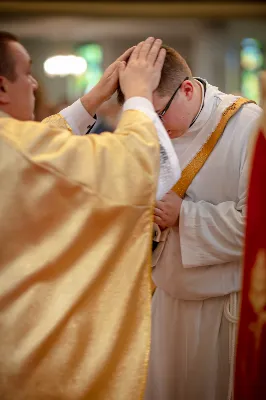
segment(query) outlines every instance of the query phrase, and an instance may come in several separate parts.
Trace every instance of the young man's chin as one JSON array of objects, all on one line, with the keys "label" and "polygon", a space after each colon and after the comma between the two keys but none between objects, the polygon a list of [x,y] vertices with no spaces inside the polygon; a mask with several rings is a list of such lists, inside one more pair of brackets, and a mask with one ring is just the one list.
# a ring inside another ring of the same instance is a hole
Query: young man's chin
[{"label": "young man's chin", "polygon": [[178,132],[170,130],[167,131],[167,132],[171,140],[172,139],[179,137]]},{"label": "young man's chin", "polygon": [[172,131],[171,130],[167,130],[167,132],[170,138],[172,138]]},{"label": "young man's chin", "polygon": [[174,131],[169,131],[171,130],[167,131],[168,134],[171,140],[172,139],[178,138],[184,134],[184,132]]}]

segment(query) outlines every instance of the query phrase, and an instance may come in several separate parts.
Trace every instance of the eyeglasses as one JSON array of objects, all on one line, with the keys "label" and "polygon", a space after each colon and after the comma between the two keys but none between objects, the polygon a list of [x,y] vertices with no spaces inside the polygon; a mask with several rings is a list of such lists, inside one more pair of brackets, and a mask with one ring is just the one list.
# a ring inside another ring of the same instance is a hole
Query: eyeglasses
[{"label": "eyeglasses", "polygon": [[165,107],[161,112],[157,113],[157,115],[158,115],[161,120],[162,118],[168,110],[176,94],[181,87],[184,82],[190,78],[188,77],[186,77],[181,83],[175,91],[168,102]]}]

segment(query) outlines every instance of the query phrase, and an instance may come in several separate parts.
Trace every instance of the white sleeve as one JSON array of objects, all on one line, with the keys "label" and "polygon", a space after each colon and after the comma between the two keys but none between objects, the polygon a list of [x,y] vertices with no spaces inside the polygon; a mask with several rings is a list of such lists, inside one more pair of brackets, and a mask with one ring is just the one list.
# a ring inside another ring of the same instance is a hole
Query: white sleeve
[{"label": "white sleeve", "polygon": [[195,202],[183,200],[179,220],[179,228],[182,263],[185,268],[213,265],[240,261],[242,256],[244,239],[246,210],[247,194],[248,161],[246,161],[242,172],[240,176],[238,191],[238,199],[236,202],[232,201],[227,201],[216,205],[203,201]]},{"label": "white sleeve", "polygon": [[84,135],[92,128],[96,121],[96,119],[91,116],[85,109],[79,99],[71,105],[60,112],[60,114],[67,122],[71,128],[74,134],[79,135]]},{"label": "white sleeve", "polygon": [[123,111],[130,110],[138,110],[144,112],[153,122],[155,126],[157,131],[160,144],[160,168],[159,179],[157,188],[156,199],[159,200],[169,191],[178,180],[181,176],[181,172],[177,156],[173,147],[170,139],[164,127],[155,111],[153,106],[151,102],[147,99],[142,97],[132,97],[126,101],[123,107]]},{"label": "white sleeve", "polygon": [[243,249],[245,230],[245,225],[249,168],[249,160],[247,156],[248,144],[252,134],[257,127],[259,117],[261,112],[259,108],[254,105],[255,111],[246,114],[245,122],[240,125],[238,129],[244,138],[246,145],[243,149],[241,165],[239,166],[240,174],[238,184],[238,193],[235,201],[225,201],[215,205],[205,201],[200,201],[196,202],[185,200],[182,203],[179,220],[179,228],[182,263],[185,268],[214,265],[240,261],[243,253]]}]

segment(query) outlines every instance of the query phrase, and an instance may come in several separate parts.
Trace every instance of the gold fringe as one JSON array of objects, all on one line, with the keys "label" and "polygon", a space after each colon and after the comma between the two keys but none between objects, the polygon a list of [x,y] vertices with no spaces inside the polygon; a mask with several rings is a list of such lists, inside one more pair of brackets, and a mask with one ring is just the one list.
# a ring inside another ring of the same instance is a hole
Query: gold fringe
[{"label": "gold fringe", "polygon": [[71,128],[65,119],[59,114],[55,114],[46,118],[41,122],[47,124],[48,124],[56,128],[65,129],[71,132],[72,134],[72,130]]}]

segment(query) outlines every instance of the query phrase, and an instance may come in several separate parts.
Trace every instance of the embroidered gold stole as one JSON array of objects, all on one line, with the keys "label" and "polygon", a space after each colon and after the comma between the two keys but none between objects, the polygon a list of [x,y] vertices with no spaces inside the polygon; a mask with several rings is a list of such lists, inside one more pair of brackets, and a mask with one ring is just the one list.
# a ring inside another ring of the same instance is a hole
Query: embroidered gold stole
[{"label": "embroidered gold stole", "polygon": [[237,112],[244,104],[250,103],[254,103],[253,101],[240,97],[233,104],[226,108],[222,115],[222,117],[216,128],[212,133],[199,151],[195,156],[183,170],[180,178],[172,189],[179,197],[184,198],[187,190],[193,180],[205,163],[222,135],[229,121]]}]

